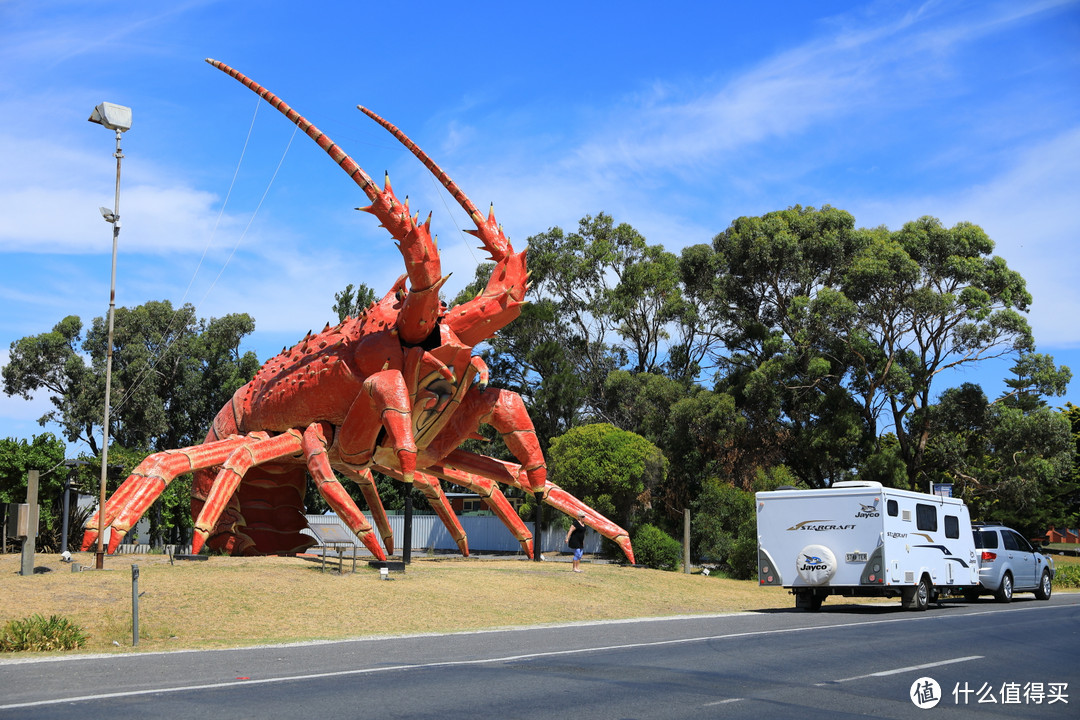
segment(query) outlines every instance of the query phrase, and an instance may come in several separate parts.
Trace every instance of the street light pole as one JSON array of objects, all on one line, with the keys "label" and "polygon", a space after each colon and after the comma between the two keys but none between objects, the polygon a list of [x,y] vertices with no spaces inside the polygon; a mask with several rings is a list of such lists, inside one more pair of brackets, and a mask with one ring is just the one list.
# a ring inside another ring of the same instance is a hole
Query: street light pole
[{"label": "street light pole", "polygon": [[108,464],[111,376],[113,353],[113,339],[115,304],[116,268],[118,237],[121,226],[119,212],[121,164],[123,156],[121,145],[122,133],[131,127],[131,109],[110,103],[101,103],[95,109],[89,120],[115,131],[116,145],[116,175],[114,205],[112,213],[102,206],[101,212],[106,221],[112,224],[112,252],[110,294],[108,321],[102,452],[99,494],[98,531],[96,554],[96,569],[104,569],[104,507],[106,500],[106,487]]}]

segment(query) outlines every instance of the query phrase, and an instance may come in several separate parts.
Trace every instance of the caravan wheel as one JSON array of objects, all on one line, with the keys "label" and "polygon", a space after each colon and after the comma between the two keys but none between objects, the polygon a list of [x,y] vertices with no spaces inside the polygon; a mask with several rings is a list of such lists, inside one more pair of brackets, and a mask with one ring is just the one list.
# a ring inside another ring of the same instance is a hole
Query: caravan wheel
[{"label": "caravan wheel", "polygon": [[809,589],[805,590],[795,590],[796,602],[795,604],[797,609],[803,609],[815,612],[819,611],[826,596]]},{"label": "caravan wheel", "polygon": [[917,585],[912,588],[905,588],[902,595],[902,601],[903,607],[919,611],[926,611],[929,605],[931,592],[930,585],[925,574],[920,580]]}]

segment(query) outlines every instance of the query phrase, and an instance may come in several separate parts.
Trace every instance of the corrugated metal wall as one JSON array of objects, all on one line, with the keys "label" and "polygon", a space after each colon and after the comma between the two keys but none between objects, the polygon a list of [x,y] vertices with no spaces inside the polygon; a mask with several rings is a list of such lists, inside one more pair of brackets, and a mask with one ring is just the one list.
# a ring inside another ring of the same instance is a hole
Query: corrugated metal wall
[{"label": "corrugated metal wall", "polygon": [[[464,516],[459,519],[468,539],[469,552],[486,552],[509,553],[521,552],[520,544],[500,520],[493,516]],[[457,550],[457,545],[436,515],[414,515],[412,529],[413,551],[440,550]],[[545,529],[543,540],[543,552],[570,552],[565,543],[566,530],[554,529]],[[404,515],[390,515],[389,519],[395,542],[395,553],[400,553],[399,545],[404,534]],[[600,549],[602,537],[590,528],[586,533],[585,553],[597,553]],[[344,523],[334,514],[306,516],[310,525],[333,523],[344,527]],[[534,523],[524,523],[531,532]],[[371,517],[366,516],[369,523],[374,527]]]}]

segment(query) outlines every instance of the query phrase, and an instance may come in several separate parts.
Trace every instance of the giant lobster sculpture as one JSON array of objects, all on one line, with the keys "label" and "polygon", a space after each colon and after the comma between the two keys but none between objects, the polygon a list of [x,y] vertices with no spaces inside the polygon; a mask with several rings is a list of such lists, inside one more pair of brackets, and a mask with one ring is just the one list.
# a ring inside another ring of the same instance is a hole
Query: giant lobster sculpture
[{"label": "giant lobster sculpture", "polygon": [[[517,317],[527,288],[525,251],[516,254],[491,212],[485,218],[450,178],[400,130],[365,108],[360,109],[390,132],[426,165],[474,221],[476,235],[496,264],[486,287],[476,298],[449,309],[438,295],[444,282],[438,250],[430,232],[430,217],[422,224],[394,194],[388,179],[382,189],[335,143],[275,95],[232,68],[208,58],[209,63],[243,83],[300,127],[355,181],[372,203],[361,210],[374,214],[398,243],[407,271],[383,298],[361,315],[312,335],[267,362],[216,416],[204,444],[152,454],[139,465],[103,507],[105,526],[112,529],[107,551],[114,552],[124,536],[176,476],[193,471],[192,512],[195,523],[192,551],[198,553],[204,546],[240,555],[298,552],[313,544],[302,511],[308,472],[323,498],[379,560],[386,557],[370,524],[335,476],[335,470],[359,484],[387,552],[394,553],[391,530],[371,473],[373,469],[421,489],[465,555],[468,541],[440,484],[440,478],[478,493],[518,540],[526,554],[533,556],[532,535],[499,488],[499,483],[542,496],[546,503],[572,516],[584,512],[586,524],[617,543],[632,563],[634,558],[627,532],[547,480],[545,461],[521,397],[512,392],[488,387],[487,367],[471,350]],[[458,449],[464,440],[475,436],[480,423],[494,427],[518,462],[506,462]],[[95,514],[86,524],[83,549],[97,542],[99,521]]]}]

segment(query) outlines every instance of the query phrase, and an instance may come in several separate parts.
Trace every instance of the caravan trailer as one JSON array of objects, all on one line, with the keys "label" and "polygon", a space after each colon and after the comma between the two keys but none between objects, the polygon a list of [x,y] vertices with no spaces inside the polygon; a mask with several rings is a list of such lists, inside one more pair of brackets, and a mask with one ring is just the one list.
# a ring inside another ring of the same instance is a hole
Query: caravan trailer
[{"label": "caravan trailer", "polygon": [[788,587],[796,597],[796,607],[817,611],[827,596],[866,597],[900,597],[904,607],[922,610],[945,594],[959,594],[979,588],[977,557],[968,509],[960,499],[887,488],[876,482],[836,482],[830,488],[810,490],[786,489],[756,493],[759,585]]}]

